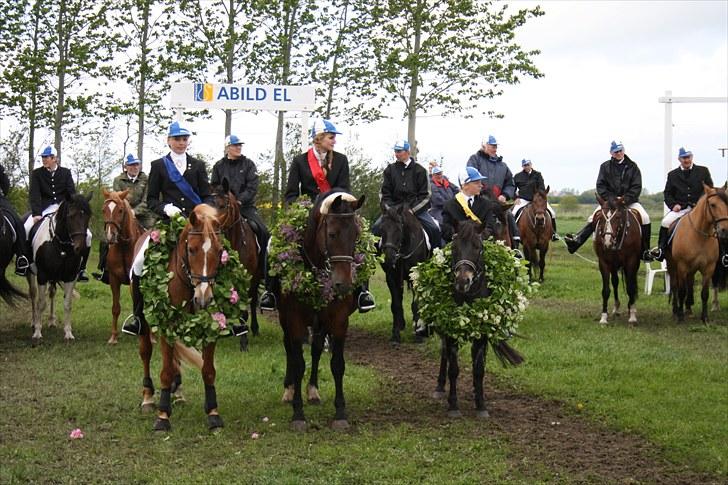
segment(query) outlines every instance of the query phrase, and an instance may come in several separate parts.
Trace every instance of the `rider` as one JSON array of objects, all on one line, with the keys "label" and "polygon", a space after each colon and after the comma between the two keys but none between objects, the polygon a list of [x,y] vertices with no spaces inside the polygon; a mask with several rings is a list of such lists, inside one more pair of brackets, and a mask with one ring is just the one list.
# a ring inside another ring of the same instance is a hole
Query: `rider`
[{"label": "rider", "polygon": [[[141,171],[141,160],[131,154],[126,155],[124,171],[121,174],[114,178],[112,187],[115,192],[127,190],[129,191],[126,199],[129,203],[132,209],[136,219],[144,229],[148,229],[152,227],[155,221],[155,215],[147,209],[146,202],[148,178],[146,174]],[[108,253],[108,242],[101,240],[98,268],[101,272],[92,274],[96,279],[108,284],[108,274],[106,270],[106,260]]]},{"label": "rider", "polygon": [[[512,212],[516,220],[518,220],[523,209],[531,202],[536,191],[545,191],[545,184],[541,173],[533,169],[531,160],[523,159],[521,163],[522,171],[517,174],[513,178],[517,193]],[[547,201],[547,210],[551,216],[553,232],[552,237],[552,241],[558,241],[559,237],[556,226],[556,214],[551,206]]]},{"label": "rider", "polygon": [[432,192],[430,213],[439,224],[442,224],[443,210],[445,204],[454,197],[459,192],[459,188],[444,175],[441,167],[435,164],[431,171],[431,194]]},{"label": "rider", "polygon": [[[191,132],[175,120],[169,127],[167,141],[170,151],[167,155],[152,162],[148,179],[146,206],[163,220],[168,221],[174,214],[181,213],[186,217],[197,204],[204,202],[209,198],[209,184],[204,162],[187,154]],[[149,242],[148,236],[139,251],[132,265],[132,291],[134,298],[134,313],[123,323],[122,330],[126,334],[140,335],[144,303],[139,287],[144,261],[144,254]]]},{"label": "rider", "polygon": [[454,235],[456,231],[457,223],[469,219],[479,222],[493,223],[493,219],[488,219],[489,215],[493,215],[493,204],[498,204],[491,199],[481,194],[482,182],[485,178],[478,170],[473,167],[466,167],[466,172],[464,177],[461,181],[461,190],[454,198],[447,201],[443,210],[443,221],[441,226],[443,239],[448,242],[452,241]]},{"label": "rider", "polygon": [[[384,170],[382,186],[380,190],[380,203],[384,211],[391,207],[406,203],[412,213],[418,218],[429,238],[432,249],[442,247],[440,228],[437,222],[428,211],[431,201],[431,188],[426,169],[417,163],[410,155],[410,145],[407,140],[399,140],[394,145],[395,162],[389,164]],[[377,236],[381,236],[380,228],[382,219],[381,214],[372,227],[372,233]]]},{"label": "rider", "polygon": [[15,240],[13,245],[16,257],[15,273],[20,276],[26,276],[29,265],[29,261],[26,255],[27,248],[25,232],[24,226],[13,205],[7,198],[10,188],[10,181],[5,171],[4,167],[0,164],[0,210],[7,216],[9,221],[12,225],[15,232]]},{"label": "rider", "polygon": [[[48,145],[41,154],[42,166],[32,171],[30,182],[30,197],[31,216],[25,222],[25,232],[29,237],[33,225],[45,216],[56,212],[61,202],[67,197],[76,193],[75,186],[70,169],[59,166],[56,148]],[[84,282],[89,281],[85,271],[91,247],[91,232],[87,229],[86,249],[83,254],[77,280]],[[33,256],[32,249],[29,249],[27,253],[31,261]],[[28,241],[29,247],[32,242]]]},{"label": "rider", "polygon": [[[624,203],[627,207],[638,211],[642,220],[642,241],[640,254],[643,260],[650,261],[651,257],[648,252],[651,232],[651,226],[649,215],[638,201],[642,190],[641,172],[637,164],[624,154],[624,145],[618,141],[612,141],[610,148],[611,158],[601,164],[596,184],[597,194],[606,201],[610,201],[618,197],[623,197]],[[594,216],[602,209],[598,207],[588,218],[588,223],[576,234],[567,234],[564,239],[568,249],[569,253],[575,253],[594,231],[593,221]]]},{"label": "rider", "polygon": [[[232,134],[225,138],[225,156],[212,167],[211,184],[221,184],[223,179],[227,179],[230,185],[230,189],[235,195],[238,201],[241,216],[247,220],[257,237],[261,250],[261,263],[267,280],[267,266],[265,262],[267,257],[267,247],[270,234],[264,222],[260,216],[255,206],[255,200],[259,183],[259,179],[255,163],[250,159],[242,155],[242,147],[244,143],[239,136]],[[272,285],[268,283],[266,288]],[[267,306],[270,301],[266,301]]]},{"label": "rider", "polygon": [[[693,155],[691,151],[681,147],[678,154],[680,166],[669,172],[664,191],[664,203],[669,210],[662,219],[658,238],[658,245],[649,252],[652,258],[659,261],[664,259],[666,249],[668,245],[669,229],[672,224],[680,218],[690,212],[704,193],[703,183],[712,187],[713,183],[708,167],[694,165],[693,160]],[[724,255],[723,259],[728,263],[728,256]]]},{"label": "rider", "polygon": [[[503,161],[503,157],[497,155],[497,140],[493,135],[489,135],[486,139],[483,140],[481,149],[470,157],[466,165],[475,168],[483,175],[483,190],[491,190],[493,194],[499,202],[504,203],[515,198],[515,189],[516,189],[511,171]],[[507,220],[512,242],[511,247],[517,250],[521,239],[515,219],[512,213],[508,211]]]},{"label": "rider", "polygon": [[[348,159],[344,154],[334,151],[337,134],[341,134],[330,120],[322,119],[315,119],[311,129],[312,147],[295,157],[292,161],[288,173],[287,186],[284,197],[285,203],[289,204],[302,195],[308,195],[313,201],[321,193],[329,191],[333,189],[350,190],[350,181]],[[365,313],[375,307],[374,297],[368,290],[368,281],[355,290],[357,305],[360,313]],[[274,279],[270,278],[266,282],[266,291],[261,297],[260,304],[261,310],[275,311],[276,303],[273,289],[275,285]]]}]

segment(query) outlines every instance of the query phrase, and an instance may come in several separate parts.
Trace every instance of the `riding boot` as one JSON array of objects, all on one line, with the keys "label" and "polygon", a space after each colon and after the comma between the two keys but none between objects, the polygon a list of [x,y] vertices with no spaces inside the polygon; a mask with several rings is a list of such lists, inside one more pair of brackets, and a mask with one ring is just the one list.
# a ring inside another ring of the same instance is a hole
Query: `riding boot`
[{"label": "riding boot", "polygon": [[576,234],[566,234],[564,240],[567,246],[568,252],[572,254],[576,252],[586,241],[590,237],[594,230],[594,228],[591,222],[589,222]]},{"label": "riding boot", "polygon": [[30,265],[30,260],[27,254],[27,245],[25,240],[18,235],[14,246],[16,257],[15,270],[15,274],[19,276],[26,276],[28,269]]},{"label": "riding boot", "polygon": [[652,257],[650,253],[651,226],[651,223],[641,225],[642,233],[641,248],[640,253],[642,256],[642,260],[647,262],[652,261]]},{"label": "riding boot", "polygon": [[144,318],[143,307],[144,309],[144,300],[140,288],[140,277],[136,275],[132,275],[131,286],[133,305],[133,313],[128,317],[127,317],[122,326],[122,332],[131,335],[137,336],[141,335],[142,327],[142,321]]},{"label": "riding boot", "polygon": [[278,285],[278,279],[269,275],[267,260],[267,251],[264,256],[264,280],[265,290],[259,301],[259,306],[262,311],[275,311],[277,307],[277,303],[275,294],[275,290]]},{"label": "riding boot", "polygon": [[525,257],[519,248],[520,244],[520,237],[517,237],[512,239],[511,243],[511,247],[515,252],[515,256],[520,259],[522,259]]},{"label": "riding boot", "polygon": [[359,313],[365,313],[375,308],[375,302],[374,298],[372,294],[368,289],[369,285],[368,281],[361,283],[361,285],[355,289],[354,294],[356,298]]},{"label": "riding boot", "polygon": [[94,278],[102,282],[102,283],[109,284],[109,278],[108,273],[106,269],[107,263],[107,259],[109,248],[109,244],[105,241],[99,241],[99,257],[98,268],[100,272],[91,274]]},{"label": "riding boot", "polygon": [[557,230],[557,224],[556,219],[552,217],[551,222],[552,220],[552,235],[551,240],[554,241],[559,241],[560,237]]},{"label": "riding boot", "polygon": [[658,240],[658,245],[654,248],[649,251],[651,259],[662,262],[664,259],[668,243],[669,235],[669,229],[661,226],[659,231]]},{"label": "riding boot", "polygon": [[85,270],[86,270],[87,263],[89,256],[91,247],[86,247],[83,253],[80,267],[79,272],[77,277],[77,281],[82,282],[88,282],[89,280]]},{"label": "riding boot", "polygon": [[719,262],[724,268],[728,268],[728,241],[719,238]]}]

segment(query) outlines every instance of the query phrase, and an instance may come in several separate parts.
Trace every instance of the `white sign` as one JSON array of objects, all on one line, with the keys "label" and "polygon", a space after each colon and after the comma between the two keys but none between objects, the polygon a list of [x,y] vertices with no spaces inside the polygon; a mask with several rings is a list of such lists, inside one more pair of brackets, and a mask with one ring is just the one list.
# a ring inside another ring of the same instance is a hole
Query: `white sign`
[{"label": "white sign", "polygon": [[313,86],[254,85],[242,84],[190,83],[174,83],[171,88],[171,108],[190,108],[201,109],[218,108],[222,109],[292,111],[314,111],[315,91]]}]

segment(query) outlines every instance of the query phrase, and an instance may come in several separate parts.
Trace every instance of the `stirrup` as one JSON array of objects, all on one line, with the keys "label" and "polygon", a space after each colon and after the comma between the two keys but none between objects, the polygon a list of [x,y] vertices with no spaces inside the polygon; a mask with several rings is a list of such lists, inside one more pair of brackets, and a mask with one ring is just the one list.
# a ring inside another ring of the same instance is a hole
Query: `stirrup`
[{"label": "stirrup", "polygon": [[552,235],[551,240],[554,242],[561,240],[561,236],[557,233],[554,232]]},{"label": "stirrup", "polygon": [[661,247],[656,247],[646,252],[648,253],[652,260],[662,261],[664,258],[664,253]]},{"label": "stirrup", "polygon": [[728,253],[727,253],[723,255],[720,260],[722,265],[724,268],[728,268]]},{"label": "stirrup", "polygon": [[371,292],[364,290],[359,295],[357,300],[357,304],[359,313],[365,313],[375,308],[376,307],[375,300]]},{"label": "stirrup", "polygon": [[247,334],[249,331],[248,325],[244,323],[243,323],[236,325],[232,325],[231,332],[232,330],[232,335],[238,337]]},{"label": "stirrup", "polygon": [[[272,311],[270,312],[276,311],[277,305],[275,294],[271,292],[266,290],[262,295],[259,302],[259,306],[262,311]],[[266,298],[272,300],[266,303],[265,302]]]},{"label": "stirrup", "polygon": [[16,261],[15,274],[19,276],[26,276],[29,266],[29,262],[25,256],[21,255],[22,256],[16,257]]},{"label": "stirrup", "polygon": [[125,320],[122,325],[122,333],[128,334],[133,336],[137,336],[141,335],[141,325],[138,317],[132,313]]}]

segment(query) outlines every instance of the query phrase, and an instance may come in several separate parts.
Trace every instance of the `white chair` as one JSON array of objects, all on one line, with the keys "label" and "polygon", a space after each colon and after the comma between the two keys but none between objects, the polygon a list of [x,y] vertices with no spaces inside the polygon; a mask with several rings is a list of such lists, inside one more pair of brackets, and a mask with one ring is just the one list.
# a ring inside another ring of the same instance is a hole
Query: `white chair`
[{"label": "white chair", "polygon": [[645,262],[646,270],[645,290],[645,294],[650,295],[652,292],[653,285],[655,276],[661,273],[664,277],[665,294],[670,294],[670,279],[669,274],[667,271],[667,263],[663,260],[661,263],[659,268],[653,269],[650,262]]}]

